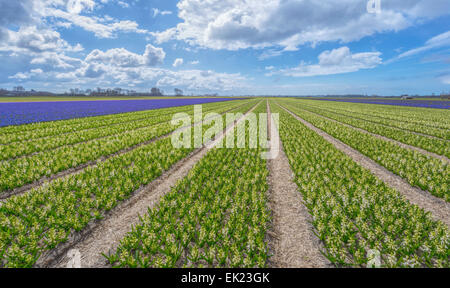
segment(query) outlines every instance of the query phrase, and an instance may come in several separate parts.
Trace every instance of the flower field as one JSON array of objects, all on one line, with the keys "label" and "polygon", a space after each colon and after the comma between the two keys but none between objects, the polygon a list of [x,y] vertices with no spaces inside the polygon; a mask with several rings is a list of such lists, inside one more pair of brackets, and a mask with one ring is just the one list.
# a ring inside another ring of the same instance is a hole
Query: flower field
[{"label": "flower field", "polygon": [[[139,105],[131,103],[120,108],[119,102],[105,105],[103,110],[93,107],[86,109],[80,106],[65,120],[53,109],[36,111],[34,123],[27,124],[27,117],[0,113],[3,125],[0,129],[0,268],[19,267],[66,267],[72,248],[81,253],[81,267],[164,268],[240,267],[244,268],[299,267],[443,267],[450,268],[450,166],[450,114],[449,110],[281,98],[253,98],[202,102],[202,118],[198,118],[193,105],[198,103],[189,101],[176,107],[161,106],[151,111],[157,103]],[[173,136],[189,131],[187,140],[196,144],[195,131],[200,131],[200,138],[211,139],[210,131],[219,126],[214,144],[174,148]],[[286,255],[280,252],[287,245],[312,247],[322,259],[312,259],[300,254]],[[275,157],[266,159],[269,141],[280,144]],[[274,181],[291,184],[292,191],[274,191]],[[300,215],[299,209],[290,209],[288,214],[279,212],[290,205],[302,206],[308,215]],[[302,218],[299,228],[285,220]],[[307,233],[311,235],[293,243],[290,239]],[[290,193],[298,201],[285,201],[284,195]],[[303,266],[292,257],[308,258]],[[274,171],[284,163],[288,172]]]},{"label": "flower field", "polygon": [[384,99],[323,99],[321,100],[342,102],[355,103],[375,104],[382,105],[404,106],[407,107],[421,107],[426,108],[445,109],[450,109],[450,104],[448,101],[424,100],[406,100]]},{"label": "flower field", "polygon": [[114,100],[92,101],[72,101],[50,102],[28,102],[20,103],[16,102],[4,103],[0,103],[0,127],[5,126],[26,124],[39,122],[61,120],[123,113],[156,109],[180,106],[221,102],[231,100],[228,98],[203,98],[187,99],[183,98],[181,99],[166,99],[144,100],[130,100],[118,101]]}]

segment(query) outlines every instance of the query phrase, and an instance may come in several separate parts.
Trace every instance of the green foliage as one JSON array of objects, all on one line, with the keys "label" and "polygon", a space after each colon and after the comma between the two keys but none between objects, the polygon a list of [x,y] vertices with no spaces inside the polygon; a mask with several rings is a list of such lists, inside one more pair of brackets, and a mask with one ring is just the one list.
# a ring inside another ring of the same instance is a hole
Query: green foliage
[{"label": "green foliage", "polygon": [[[431,157],[410,149],[403,148],[396,144],[356,130],[350,127],[334,122],[302,109],[289,106],[289,109],[300,117],[334,137],[340,140],[406,180],[412,185],[418,187],[431,193],[435,196],[450,201],[450,192],[449,188],[450,180],[450,169],[448,162]],[[283,105],[284,102],[279,102]]]},{"label": "green foliage", "polygon": [[[369,260],[367,255],[371,249],[380,251],[383,267],[449,267],[450,246],[450,234],[445,224],[432,220],[431,215],[416,206],[412,205],[397,192],[376,178],[367,170],[363,168],[316,133],[309,129],[277,105],[271,104],[272,112],[280,112],[280,135],[288,158],[295,176],[295,180],[311,215],[317,236],[322,240],[327,250],[323,252],[333,264],[340,266],[366,266]],[[326,122],[330,130],[336,129],[340,133],[346,133],[330,123]],[[309,121],[316,118],[304,117]],[[370,145],[365,141],[363,145]],[[302,117],[306,114],[299,113]]]},{"label": "green foliage", "polygon": [[[135,149],[131,151],[111,158],[94,166],[87,168],[81,172],[45,184],[23,195],[12,197],[0,204],[0,267],[32,267],[43,253],[54,248],[59,244],[65,242],[71,234],[82,230],[93,221],[100,218],[107,212],[132,195],[135,191],[151,182],[176,163],[187,156],[195,148],[183,149],[172,149],[170,136]],[[247,104],[236,108],[236,112],[246,112],[258,102],[251,101]],[[204,125],[204,130],[208,129],[210,125]],[[162,266],[166,263],[159,261]]]},{"label": "green foliage", "polygon": [[[266,196],[268,172],[266,168],[266,161],[261,158],[262,149],[222,149],[214,148],[190,171],[188,176],[183,179],[160,201],[159,205],[145,215],[140,223],[122,241],[116,253],[107,257],[111,264],[118,267],[265,267],[269,255],[265,238],[266,230],[270,219]],[[265,102],[256,107],[255,113],[266,112]],[[250,129],[247,125],[246,133]]]},{"label": "green foliage", "polygon": [[[125,149],[138,145],[174,131],[177,127],[171,125],[170,120],[165,116],[158,116],[154,125],[150,124],[146,126],[136,129],[126,130],[116,133],[113,129],[118,129],[118,127],[111,128],[113,132],[105,132],[113,135],[101,138],[96,138],[89,141],[71,145],[64,145],[55,149],[42,152],[11,160],[0,161],[0,192],[10,190],[31,183],[44,177],[54,175],[62,171],[73,168],[105,156],[111,155]],[[255,104],[250,101],[245,101],[233,106],[220,104],[217,108],[205,111],[210,112],[222,113],[235,107],[249,107]],[[52,145],[47,138],[44,142],[43,146]],[[58,139],[69,139],[69,136],[63,135]],[[32,142],[29,147],[37,147],[36,142]],[[191,110],[188,114],[193,114],[193,110],[191,105]],[[101,129],[94,133],[103,133]],[[136,125],[136,123],[132,123],[131,126]],[[53,140],[55,144],[59,141]],[[171,119],[173,114],[169,114]],[[89,122],[89,118],[84,120]],[[58,140],[63,142],[67,140]]]}]

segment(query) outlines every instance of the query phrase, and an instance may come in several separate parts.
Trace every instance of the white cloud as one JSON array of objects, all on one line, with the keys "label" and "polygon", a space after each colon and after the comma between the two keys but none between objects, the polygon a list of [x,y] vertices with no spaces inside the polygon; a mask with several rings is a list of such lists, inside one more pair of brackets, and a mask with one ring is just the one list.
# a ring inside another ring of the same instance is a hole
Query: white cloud
[{"label": "white cloud", "polygon": [[159,15],[165,16],[166,15],[171,15],[172,13],[172,11],[166,11],[168,10],[161,11],[161,10],[157,8],[153,8],[152,11],[153,9],[153,18],[155,18]]},{"label": "white cloud", "polygon": [[193,65],[198,65],[200,62],[197,60],[193,60],[195,61],[191,61],[190,64]]},{"label": "white cloud", "polygon": [[114,66],[123,67],[155,66],[159,64],[162,64],[166,54],[165,53],[162,48],[157,48],[149,44],[146,47],[145,53],[141,55],[133,53],[123,48],[110,49],[104,52],[100,50],[96,49],[91,52],[86,58],[85,61],[89,63],[96,63],[109,64]]},{"label": "white cloud", "polygon": [[0,27],[5,27],[12,25],[20,25],[33,23],[37,18],[37,16],[33,8],[34,8],[35,1],[31,0],[0,0]]},{"label": "white cloud", "polygon": [[266,65],[265,70],[272,70],[276,68],[273,66],[267,66]]},{"label": "white cloud", "polygon": [[68,22],[57,22],[54,24],[58,27],[62,27],[68,29],[72,27],[72,23]]},{"label": "white cloud", "polygon": [[68,0],[66,6],[66,8],[69,13],[78,14],[85,10],[93,11],[95,5],[95,1],[91,0]]},{"label": "white cloud", "polygon": [[177,5],[179,10],[178,15],[183,21],[176,26],[165,31],[153,33],[159,43],[173,39],[183,40],[191,44],[214,49],[223,49],[234,50],[251,47],[255,48],[281,46],[283,51],[296,51],[300,45],[309,43],[313,45],[318,42],[329,41],[351,42],[373,34],[388,31],[396,31],[409,27],[418,21],[449,14],[448,0],[435,0],[431,2],[427,0],[397,0],[383,1],[382,13],[376,14],[367,13],[365,0],[347,0],[343,1],[329,0],[316,1],[306,0],[211,0],[207,1],[193,0],[181,0]]},{"label": "white cloud", "polygon": [[65,40],[61,39],[60,34],[55,31],[47,29],[40,29],[35,26],[25,26],[20,28],[17,32],[13,31],[7,31],[8,37],[8,41],[0,42],[0,51],[8,51],[30,53],[40,53],[48,51],[55,51],[62,52],[60,51],[79,52],[84,48],[79,44],[72,46],[68,44]]},{"label": "white cloud", "polygon": [[52,52],[44,52],[33,58],[29,63],[33,65],[38,65],[45,66],[48,70],[63,69],[73,69],[81,65],[83,61],[77,58],[70,57],[60,53]]},{"label": "white cloud", "polygon": [[91,17],[74,13],[70,13],[59,9],[47,8],[45,11],[45,16],[49,17],[53,17],[63,19],[76,26],[79,26],[87,31],[92,32],[99,38],[112,38],[116,37],[116,32],[121,32],[147,34],[148,31],[139,28],[139,25],[134,21],[126,20],[118,21],[111,19],[107,17],[101,18],[95,17]]},{"label": "white cloud", "polygon": [[309,65],[302,63],[298,66],[293,68],[283,69],[267,73],[266,76],[281,75],[295,77],[307,77],[323,75],[329,75],[355,72],[364,69],[374,68],[382,63],[381,54],[380,52],[370,52],[351,54],[349,47],[343,47],[329,51],[325,51],[318,56],[319,62],[318,64]]},{"label": "white cloud", "polygon": [[412,56],[429,50],[446,46],[450,46],[450,31],[446,31],[448,32],[443,33],[432,38],[427,41],[424,46],[409,50],[399,55],[398,58],[402,58]]},{"label": "white cloud", "polygon": [[38,74],[42,74],[43,72],[43,70],[41,69],[34,69],[30,70],[31,73]]},{"label": "white cloud", "polygon": [[[59,85],[63,82],[67,85],[94,87],[112,85],[116,86],[135,87],[143,86],[147,89],[149,84],[164,88],[178,87],[183,89],[195,91],[228,91],[248,86],[246,77],[239,74],[218,73],[210,70],[206,71],[200,70],[184,70],[174,71],[154,66],[163,62],[165,55],[164,50],[147,44],[144,54],[137,54],[122,48],[111,49],[106,51],[94,50],[82,60],[51,52],[42,53],[31,61],[33,65],[41,65],[29,72],[19,73],[9,77],[23,83],[37,79]],[[175,61],[178,65],[183,63],[184,59],[180,58]]]},{"label": "white cloud", "polygon": [[447,75],[444,75],[440,77],[439,76],[440,81],[444,84],[446,84],[450,85],[450,74],[445,74]]},{"label": "white cloud", "polygon": [[175,60],[173,64],[173,67],[178,67],[182,65],[183,65],[184,61],[182,58],[179,58],[175,59]]},{"label": "white cloud", "polygon": [[162,87],[184,87],[189,90],[199,90],[222,91],[228,91],[245,87],[247,86],[246,82],[246,78],[239,74],[218,73],[210,70],[209,71],[195,70],[175,71],[177,72],[166,70],[163,77],[158,80],[157,86]]},{"label": "white cloud", "polygon": [[161,32],[149,32],[149,34],[155,37],[156,43],[160,44],[168,41],[174,38],[175,38],[177,32],[176,28],[171,28]]},{"label": "white cloud", "polygon": [[117,4],[124,8],[129,8],[130,6],[128,3],[121,1],[116,2],[119,3]]},{"label": "white cloud", "polygon": [[41,69],[33,69],[29,71],[31,72],[24,72],[26,73],[20,72],[15,74],[15,75],[8,77],[9,79],[26,80],[31,78],[34,77],[38,76],[43,73],[43,70]]},{"label": "white cloud", "polygon": [[257,58],[260,60],[264,60],[275,57],[281,56],[283,54],[284,50],[268,49],[267,49]]}]

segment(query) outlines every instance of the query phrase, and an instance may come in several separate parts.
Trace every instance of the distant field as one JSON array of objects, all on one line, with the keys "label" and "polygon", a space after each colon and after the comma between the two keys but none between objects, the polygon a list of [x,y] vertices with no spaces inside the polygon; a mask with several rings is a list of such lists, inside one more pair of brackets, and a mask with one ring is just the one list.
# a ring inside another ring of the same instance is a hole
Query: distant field
[{"label": "distant field", "polygon": [[386,105],[401,106],[410,107],[425,108],[446,109],[450,109],[450,102],[446,100],[426,99],[415,99],[407,100],[387,98],[381,99],[383,98],[314,98],[308,98],[314,100],[328,101],[341,102],[356,103],[369,104]]},{"label": "distant field", "polygon": [[[119,97],[92,97],[84,96],[86,97],[68,96],[39,96],[35,97],[0,97],[0,103],[17,102],[51,102],[56,101],[54,102],[65,101],[93,101],[116,100],[140,100],[173,99],[185,99],[218,98],[224,98],[222,97],[215,97],[197,96],[171,97],[125,97],[127,96]],[[229,98],[240,98],[238,97],[226,97]]]},{"label": "distant field", "polygon": [[125,100],[108,100],[104,99],[100,101],[78,101],[18,102],[0,103],[0,127],[5,126],[28,124],[32,123],[41,122],[63,120],[78,118],[98,116],[131,112],[150,110],[191,105],[238,100],[243,98],[170,98],[158,99]]}]

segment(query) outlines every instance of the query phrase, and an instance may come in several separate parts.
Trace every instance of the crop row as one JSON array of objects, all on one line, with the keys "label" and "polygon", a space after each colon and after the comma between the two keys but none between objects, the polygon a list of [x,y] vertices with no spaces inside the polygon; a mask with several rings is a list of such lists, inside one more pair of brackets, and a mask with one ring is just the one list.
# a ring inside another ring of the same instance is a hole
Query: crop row
[{"label": "crop row", "polygon": [[[111,155],[120,151],[146,142],[171,132],[177,128],[169,122],[165,122],[157,125],[124,132],[122,133],[69,146],[63,146],[50,151],[45,151],[32,155],[8,161],[0,161],[0,191],[7,191],[31,183],[44,177],[48,177],[63,171],[98,159],[104,156]],[[222,113],[230,109],[226,106],[216,110],[211,110],[218,113]],[[245,102],[244,107],[248,108],[256,103],[252,101],[250,102]]]},{"label": "crop row", "polygon": [[[6,144],[21,141],[28,141],[28,140],[58,135],[90,129],[139,120],[149,119],[153,117],[159,117],[165,115],[172,115],[179,112],[183,112],[191,110],[192,106],[183,106],[181,107],[177,107],[153,110],[103,116],[80,118],[75,119],[49,122],[43,122],[24,125],[0,128],[0,144]],[[223,107],[227,105],[227,103],[211,103],[202,105],[206,109],[214,107]]]},{"label": "crop row", "polygon": [[[28,141],[21,142],[20,145],[16,142],[5,145],[0,145],[0,161],[18,157],[52,149],[67,145],[71,145],[92,140],[110,136],[143,128],[147,128],[158,124],[171,121],[174,114],[169,112],[175,111],[186,113],[191,115],[195,112],[192,105],[189,110],[180,109],[178,110],[171,109],[162,114],[158,113],[160,116],[153,116],[137,120],[129,120],[111,125],[68,133],[61,135],[60,134],[53,136],[35,139]],[[245,103],[246,102],[239,102],[235,103],[230,103],[226,106],[222,104],[218,105],[211,105],[206,109],[203,112],[215,111],[220,108],[226,108],[231,109]]]},{"label": "crop row", "polygon": [[289,102],[291,107],[295,107],[318,114],[355,127],[363,129],[372,133],[384,136],[412,146],[418,147],[428,151],[433,152],[439,155],[443,155],[450,159],[450,141],[442,139],[431,138],[426,136],[418,135],[411,132],[374,123],[363,119],[359,119],[352,116],[342,114],[320,108],[317,108],[305,105],[299,101],[294,102]]},{"label": "crop row", "polygon": [[[261,158],[261,149],[249,149],[247,140],[246,149],[223,149],[217,148],[210,151],[195,166],[184,179],[180,180],[177,184],[160,202],[156,207],[149,211],[123,240],[115,253],[106,257],[114,267],[265,267],[269,255],[265,239],[266,231],[270,218],[267,206],[267,176],[266,161]],[[261,103],[255,111],[265,113],[266,103]],[[252,128],[247,126],[247,132]]]},{"label": "crop row", "polygon": [[437,129],[442,129],[446,130],[450,129],[450,120],[448,110],[444,110],[423,108],[380,105],[353,103],[336,102],[316,101],[303,101],[306,103],[313,105],[319,105],[322,107],[326,107],[342,111],[373,116],[383,119],[393,120],[395,124],[400,123],[409,123],[421,126],[430,127]]},{"label": "crop row", "polygon": [[[78,174],[73,174],[38,187],[23,195],[11,197],[0,205],[0,267],[32,267],[44,252],[53,249],[59,244],[67,241],[70,234],[82,230],[95,219],[101,219],[107,211],[111,210],[124,200],[130,197],[133,192],[153,181],[177,162],[187,156],[194,148],[173,149],[170,137],[142,146],[131,151],[111,158],[95,166],[89,167]],[[250,108],[246,105],[239,108],[236,112],[245,112]],[[204,124],[203,129],[211,128],[211,124]]]},{"label": "crop row", "polygon": [[295,176],[296,183],[312,218],[312,223],[318,236],[325,246],[324,255],[337,266],[365,267],[377,262],[375,258],[379,253],[382,267],[449,267],[449,254],[450,234],[445,224],[432,220],[431,215],[406,200],[397,192],[378,179],[316,133],[309,129],[288,113],[272,103],[271,111],[280,113],[280,134],[286,153]]},{"label": "crop row", "polygon": [[450,192],[448,188],[450,180],[450,168],[447,162],[443,160],[439,160],[410,149],[403,148],[396,144],[356,130],[339,123],[331,121],[307,111],[292,107],[288,107],[291,111],[300,117],[334,137],[340,140],[406,180],[412,185],[430,192],[434,195],[450,202]]},{"label": "crop row", "polygon": [[[364,111],[358,110],[351,106],[345,109],[333,106],[328,103],[322,104],[322,102],[318,103],[316,102],[296,101],[296,103],[301,104],[304,108],[312,109],[335,114],[344,117],[350,117],[355,119],[353,120],[361,120],[373,122],[375,124],[381,124],[391,131],[398,131],[401,129],[437,137],[443,139],[450,140],[450,130],[441,128],[431,127],[419,120],[420,124],[411,116],[409,118],[405,116],[401,117],[402,121],[396,120],[386,115],[384,117],[379,115],[373,115],[371,110],[367,109]],[[406,131],[402,131],[408,134],[405,135],[411,135]],[[413,121],[415,122],[408,122]],[[397,128],[399,129],[392,129]]]}]

